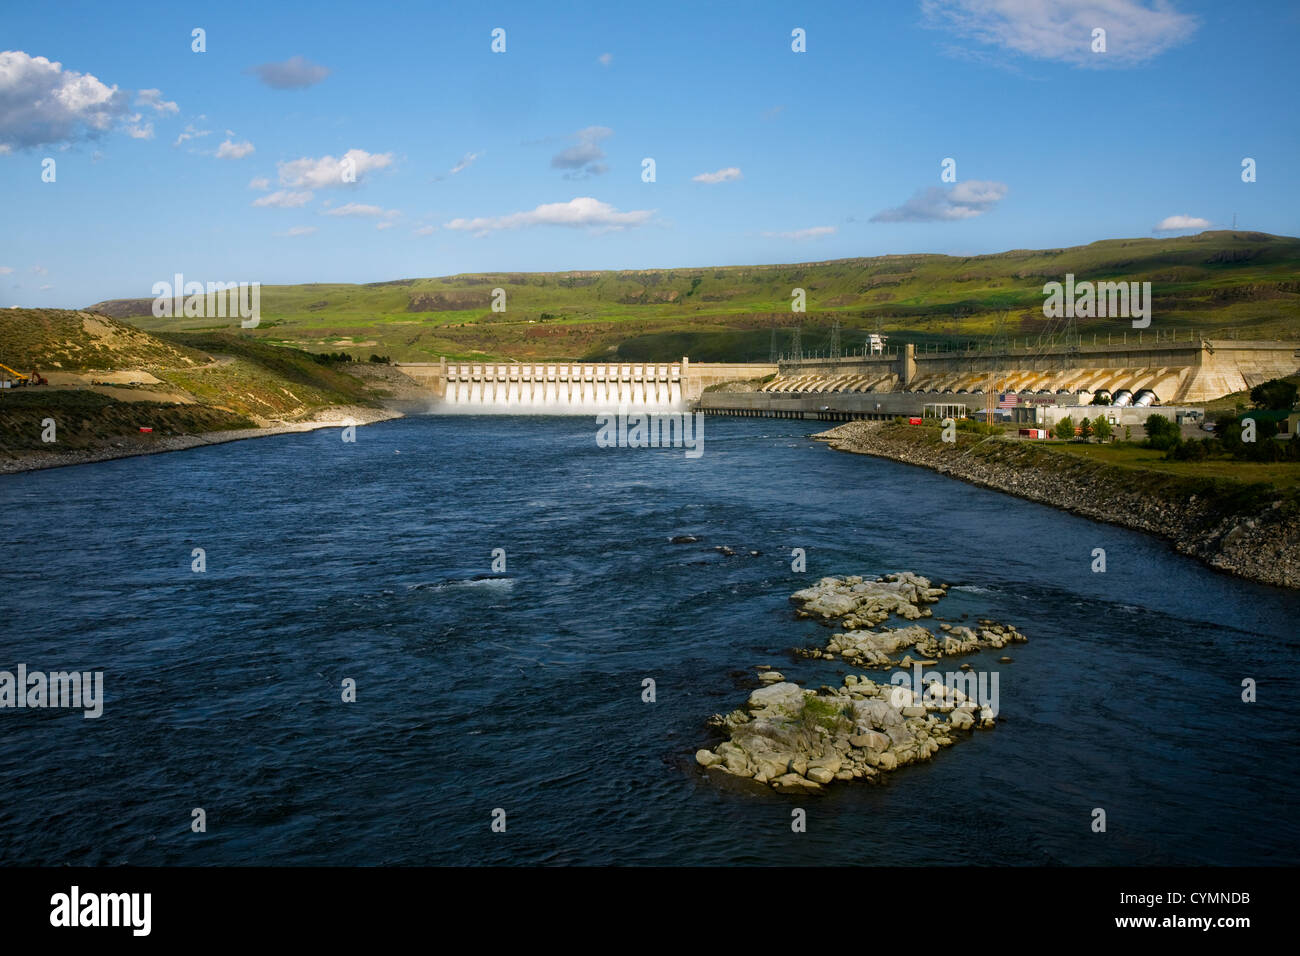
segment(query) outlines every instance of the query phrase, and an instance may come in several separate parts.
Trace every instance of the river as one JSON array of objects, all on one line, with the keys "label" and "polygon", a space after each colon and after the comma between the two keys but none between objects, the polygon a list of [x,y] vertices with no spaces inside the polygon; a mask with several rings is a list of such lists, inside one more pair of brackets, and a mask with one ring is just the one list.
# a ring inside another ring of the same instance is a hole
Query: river
[{"label": "river", "polygon": [[[0,709],[0,863],[9,864],[1298,864],[1297,722],[1284,705],[1299,664],[1300,595],[1215,573],[1158,540],[881,459],[837,453],[808,438],[814,422],[708,419],[700,458],[676,449],[598,448],[593,418],[411,417],[358,429],[352,444],[331,429],[0,478],[2,669],[104,671],[105,702],[97,720],[72,710]],[[838,782],[819,795],[793,797],[708,777],[691,755],[714,742],[705,719],[743,705],[762,663],[814,688],[843,672],[841,663],[794,659],[789,648],[824,640],[825,628],[794,618],[789,593],[824,575],[911,570],[954,586],[934,612],[955,621],[987,616],[1016,625],[1030,642],[968,659],[1001,675],[999,724],[875,783]],[[807,833],[791,832],[792,807],[808,810]],[[1241,701],[1244,678],[1258,681],[1258,702]],[[1093,573],[1092,549],[1106,549],[1107,572]],[[793,548],[806,550],[807,572],[791,571]],[[1106,810],[1106,833],[1092,832],[1094,808]],[[204,809],[207,832],[191,831],[193,809]],[[643,702],[643,679],[655,680],[655,702]],[[342,701],[344,680],[355,680],[356,702]],[[505,810],[505,833],[492,830],[495,809]],[[493,550],[504,549],[505,571],[493,571]]]}]

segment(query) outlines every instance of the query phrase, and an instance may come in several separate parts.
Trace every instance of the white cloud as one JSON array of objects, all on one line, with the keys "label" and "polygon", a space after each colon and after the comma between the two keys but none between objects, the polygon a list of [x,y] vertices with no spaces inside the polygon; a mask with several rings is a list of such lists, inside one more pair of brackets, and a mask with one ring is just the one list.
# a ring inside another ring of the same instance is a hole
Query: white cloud
[{"label": "white cloud", "polygon": [[803,241],[837,233],[837,226],[818,226],[793,231],[775,232],[763,232],[762,235],[767,238],[777,238],[798,241]]},{"label": "white cloud", "polygon": [[270,189],[270,180],[265,177],[255,177],[248,183],[248,188],[264,191]]},{"label": "white cloud", "polygon": [[296,237],[310,235],[317,231],[317,227],[313,226],[295,226],[282,233],[278,233],[277,236],[282,237]]},{"label": "white cloud", "polygon": [[0,51],[0,143],[8,150],[67,142],[105,132],[127,113],[128,94],[114,86],[108,86],[92,75],[63,70],[62,64],[43,57],[32,57],[21,51]]},{"label": "white cloud", "polygon": [[614,58],[611,53],[606,52],[602,54],[597,58],[597,62],[605,67],[609,67],[612,63]]},{"label": "white cloud", "polygon": [[421,237],[430,235],[436,231],[437,226],[426,225],[418,228],[413,231],[413,235]]},{"label": "white cloud", "polygon": [[258,207],[294,208],[306,205],[313,198],[313,193],[309,191],[294,192],[293,191],[280,190],[254,200],[250,205]]},{"label": "white cloud", "polygon": [[255,148],[251,142],[247,141],[236,143],[228,139],[217,148],[216,157],[220,159],[241,159],[254,152]]},{"label": "white cloud", "polygon": [[138,91],[135,105],[139,107],[143,106],[151,108],[160,113],[174,114],[179,112],[179,108],[176,102],[162,100],[161,90],[155,89],[143,89]]},{"label": "white cloud", "polygon": [[12,267],[4,266],[0,266],[0,275],[6,275],[11,274],[15,271]]},{"label": "white cloud", "polygon": [[449,171],[448,175],[455,175],[467,168],[484,154],[481,153],[468,152]]},{"label": "white cloud", "polygon": [[1207,229],[1212,225],[1207,219],[1185,215],[1175,215],[1167,217],[1154,227],[1154,231],[1160,232],[1199,229]]},{"label": "white cloud", "polygon": [[376,230],[385,230],[391,228],[397,224],[391,221],[384,221],[376,224]]},{"label": "white cloud", "polygon": [[328,210],[325,215],[340,217],[378,217],[393,218],[400,215],[399,210],[386,210],[381,206],[356,203],[348,203]]},{"label": "white cloud", "polygon": [[55,287],[51,284],[44,284],[39,287],[39,291],[50,291]]},{"label": "white cloud", "polygon": [[610,205],[590,197],[578,197],[567,202],[538,205],[534,210],[513,213],[500,217],[456,218],[445,224],[446,229],[472,232],[479,236],[500,230],[510,230],[542,225],[553,225],[592,229],[600,232],[620,230],[641,225],[651,217],[653,210],[638,210],[621,212]]},{"label": "white cloud", "polygon": [[[922,0],[922,9],[927,25],[947,29],[963,37],[1035,58],[1095,67],[1135,65],[1150,59],[1187,40],[1199,26],[1196,17],[1177,11],[1169,0],[987,0]],[[1106,30],[1106,52],[1092,52],[1094,28]]]},{"label": "white cloud", "polygon": [[125,128],[129,136],[136,139],[152,139],[154,136],[154,128],[152,122],[142,122],[143,117],[142,114],[134,114],[127,117],[127,124]]},{"label": "white cloud", "polygon": [[915,222],[963,220],[978,217],[991,209],[1007,195],[1008,187],[1000,182],[972,180],[960,183],[950,188],[932,187],[920,190],[901,206],[880,211],[870,218],[874,222]]},{"label": "white cloud", "polygon": [[40,264],[31,266],[29,271],[33,274],[42,275],[48,275],[48,269]]},{"label": "white cloud", "polygon": [[203,137],[211,134],[212,130],[200,130],[191,124],[187,124],[184,131],[181,133],[173,144],[173,146],[178,146],[182,143],[188,140]]},{"label": "white cloud", "polygon": [[742,174],[740,169],[736,167],[727,167],[711,173],[703,173],[693,177],[691,181],[709,184],[714,184],[742,179]]},{"label": "white cloud", "polygon": [[611,128],[591,125],[575,134],[578,143],[561,151],[552,157],[551,167],[569,170],[564,177],[571,179],[582,179],[602,174],[608,170],[608,166],[599,161],[605,159],[605,153],[598,143],[614,134]]},{"label": "white cloud", "polygon": [[324,80],[331,73],[328,68],[307,61],[304,57],[298,55],[282,62],[261,64],[246,71],[257,75],[264,84],[276,89],[296,89],[308,87]]},{"label": "white cloud", "polygon": [[280,185],[313,189],[350,185],[342,179],[346,164],[350,159],[357,183],[361,182],[368,171],[388,167],[392,161],[392,154],[371,154],[361,149],[351,149],[338,159],[327,155],[317,159],[305,158],[277,163]]}]

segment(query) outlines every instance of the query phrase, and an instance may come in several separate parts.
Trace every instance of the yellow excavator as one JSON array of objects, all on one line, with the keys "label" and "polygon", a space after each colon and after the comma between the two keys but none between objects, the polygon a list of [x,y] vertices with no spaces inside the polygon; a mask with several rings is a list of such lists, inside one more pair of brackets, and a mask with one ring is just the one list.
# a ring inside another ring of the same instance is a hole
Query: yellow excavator
[{"label": "yellow excavator", "polygon": [[47,380],[36,371],[29,376],[19,372],[0,362],[0,369],[11,376],[17,386],[36,385],[41,385],[48,384]]}]

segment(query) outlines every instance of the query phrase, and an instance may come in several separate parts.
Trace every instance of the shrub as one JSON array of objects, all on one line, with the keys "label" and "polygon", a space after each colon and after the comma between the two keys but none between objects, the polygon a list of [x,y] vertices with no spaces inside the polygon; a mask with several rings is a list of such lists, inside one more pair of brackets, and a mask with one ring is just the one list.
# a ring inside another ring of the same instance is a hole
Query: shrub
[{"label": "shrub", "polygon": [[1281,379],[1274,379],[1254,387],[1250,392],[1250,397],[1256,409],[1264,410],[1290,410],[1296,402],[1298,390],[1296,385]]},{"label": "shrub", "polygon": [[1179,426],[1164,416],[1153,414],[1148,417],[1143,427],[1147,437],[1146,446],[1154,449],[1167,451],[1181,442],[1181,436]]}]

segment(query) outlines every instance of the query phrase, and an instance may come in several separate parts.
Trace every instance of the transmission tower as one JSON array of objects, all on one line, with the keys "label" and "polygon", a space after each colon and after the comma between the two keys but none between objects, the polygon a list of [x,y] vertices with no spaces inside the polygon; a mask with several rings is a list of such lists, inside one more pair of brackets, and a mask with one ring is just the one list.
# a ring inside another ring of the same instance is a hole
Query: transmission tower
[{"label": "transmission tower", "polygon": [[777,327],[774,322],[771,332],[769,355],[769,364],[776,364],[779,358],[777,338]]},{"label": "transmission tower", "polygon": [[841,356],[841,342],[840,338],[841,328],[840,321],[837,317],[833,322],[831,333],[830,346],[830,358],[838,360]]},{"label": "transmission tower", "polygon": [[802,362],[801,331],[801,327],[797,326],[793,329],[792,350],[792,358],[795,363]]},{"label": "transmission tower", "polygon": [[1007,347],[1006,328],[1006,310],[997,313],[991,338],[989,367],[985,389],[986,424],[992,424],[995,418],[1001,390],[1005,380],[1000,371]]}]

